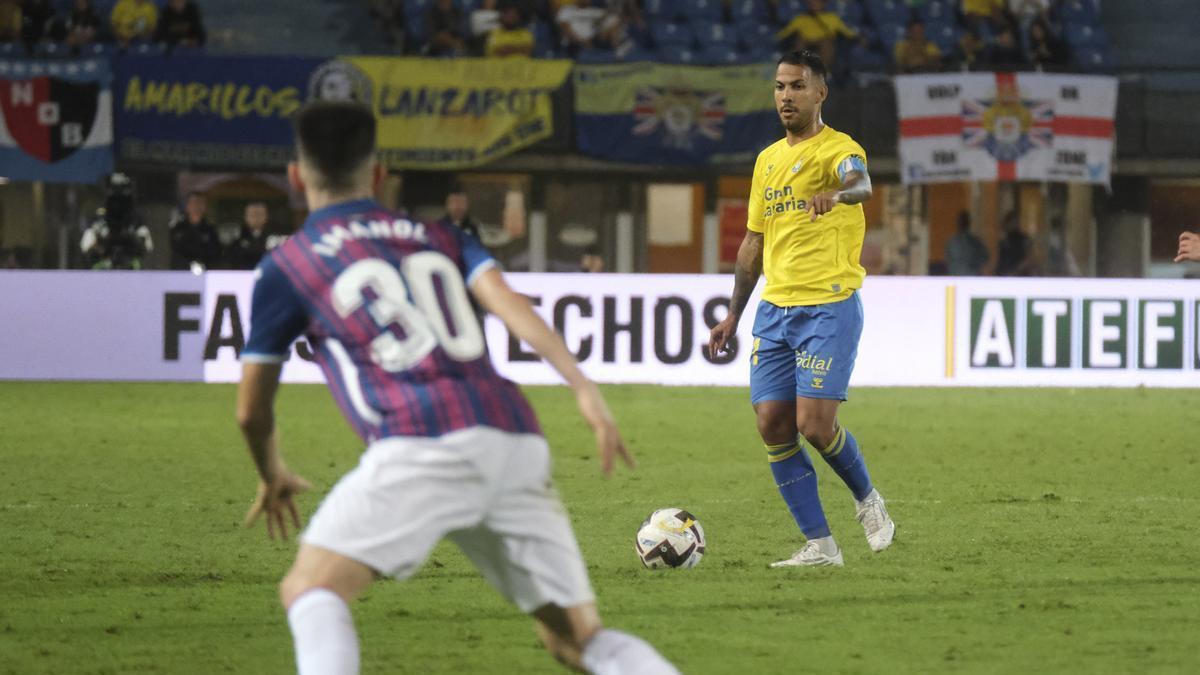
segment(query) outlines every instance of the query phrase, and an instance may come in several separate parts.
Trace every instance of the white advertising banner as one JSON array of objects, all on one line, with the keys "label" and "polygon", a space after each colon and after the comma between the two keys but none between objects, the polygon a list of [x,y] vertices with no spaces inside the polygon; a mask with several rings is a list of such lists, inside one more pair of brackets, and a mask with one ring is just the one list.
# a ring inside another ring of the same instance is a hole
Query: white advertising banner
[{"label": "white advertising banner", "polygon": [[901,173],[904,183],[1035,180],[1108,184],[1110,179],[1118,81],[1114,77],[1033,73],[954,73],[895,77],[899,116]]},{"label": "white advertising banner", "polygon": [[[874,277],[861,290],[866,320],[852,386],[1141,386],[1186,387],[1200,384],[1200,283],[1181,280],[1127,280]],[[238,357],[248,335],[252,274],[218,271],[198,277],[185,273],[133,272],[3,272],[0,280],[0,380],[154,380],[236,382],[240,372]],[[755,297],[742,322],[732,352],[714,357],[707,350],[708,329],[725,315],[732,279],[726,275],[510,274],[508,280],[562,336],[589,375],[602,383],[747,386]],[[522,384],[557,383],[557,374],[491,316],[484,323],[491,356],[502,374]],[[323,382],[306,342],[300,339],[284,369],[285,382]]]}]

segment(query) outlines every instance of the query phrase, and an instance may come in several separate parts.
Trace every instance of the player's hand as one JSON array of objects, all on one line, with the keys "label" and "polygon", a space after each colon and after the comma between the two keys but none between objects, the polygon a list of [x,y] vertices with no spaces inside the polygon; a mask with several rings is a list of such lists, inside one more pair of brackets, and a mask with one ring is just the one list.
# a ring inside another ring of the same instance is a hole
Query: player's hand
[{"label": "player's hand", "polygon": [[724,319],[711,329],[710,334],[709,351],[710,355],[715,356],[726,351],[729,342],[736,333],[737,327],[737,322],[732,315],[727,315]]},{"label": "player's hand", "polygon": [[245,527],[252,527],[262,515],[266,516],[267,530],[269,537],[274,540],[277,536],[285,542],[288,538],[288,523],[289,519],[298,532],[301,526],[300,516],[293,499],[295,495],[308,491],[312,486],[308,481],[284,468],[269,481],[260,481],[256,497],[245,519]]},{"label": "player's hand", "polygon": [[617,428],[615,420],[605,401],[594,383],[589,382],[584,386],[578,389],[576,395],[577,403],[582,415],[592,428],[596,438],[598,455],[600,459],[602,472],[606,477],[611,475],[614,468],[616,458],[620,457],[629,468],[633,468],[635,464]]},{"label": "player's hand", "polygon": [[815,221],[820,216],[831,211],[839,202],[839,194],[836,190],[815,194],[810,201],[809,208],[811,215],[811,221]]},{"label": "player's hand", "polygon": [[1193,261],[1200,262],[1200,234],[1192,232],[1183,232],[1179,238],[1179,245],[1177,255],[1173,262]]}]

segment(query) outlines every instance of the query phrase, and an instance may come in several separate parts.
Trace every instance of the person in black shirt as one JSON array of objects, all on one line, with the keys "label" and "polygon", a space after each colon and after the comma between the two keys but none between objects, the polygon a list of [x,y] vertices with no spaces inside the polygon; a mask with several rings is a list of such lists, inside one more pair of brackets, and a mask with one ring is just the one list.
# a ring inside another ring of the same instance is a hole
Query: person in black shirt
[{"label": "person in black shirt", "polygon": [[424,28],[429,37],[429,42],[426,48],[426,53],[431,56],[457,56],[463,54],[465,47],[464,18],[461,10],[450,0],[436,0],[426,14]]},{"label": "person in black shirt", "polygon": [[1014,211],[1010,211],[1004,218],[1004,227],[1005,235],[999,243],[995,272],[996,276],[1030,276],[1035,268],[1036,262],[1034,258],[1033,243],[1031,238],[1020,230],[1018,214]]},{"label": "person in black shirt", "polygon": [[207,200],[201,192],[193,192],[188,195],[184,212],[175,216],[169,224],[171,247],[171,269],[201,271],[208,269],[215,269],[221,262],[221,246],[216,230],[207,218]]},{"label": "person in black shirt", "polygon": [[240,270],[251,270],[256,267],[265,253],[271,247],[273,237],[268,236],[269,211],[266,204],[262,202],[250,202],[245,208],[240,234],[226,249],[225,260],[227,269]]},{"label": "person in black shirt", "polygon": [[77,53],[79,48],[92,43],[96,41],[97,35],[102,26],[102,19],[92,4],[91,0],[74,0],[73,7],[67,16],[63,27],[63,31],[67,45],[72,48],[73,53]]},{"label": "person in black shirt", "polygon": [[1012,71],[1019,70],[1026,66],[1025,56],[1018,44],[1013,30],[1006,25],[996,35],[994,41],[986,50],[987,66],[993,69],[1001,71]]},{"label": "person in black shirt", "polygon": [[439,222],[446,225],[451,225],[459,228],[479,241],[480,235],[478,224],[469,216],[469,204],[467,194],[461,186],[454,185],[446,198],[446,214]]},{"label": "person in black shirt", "polygon": [[164,43],[169,46],[198,47],[203,46],[206,40],[206,34],[198,6],[190,0],[170,0],[161,11],[155,34],[155,41]]}]

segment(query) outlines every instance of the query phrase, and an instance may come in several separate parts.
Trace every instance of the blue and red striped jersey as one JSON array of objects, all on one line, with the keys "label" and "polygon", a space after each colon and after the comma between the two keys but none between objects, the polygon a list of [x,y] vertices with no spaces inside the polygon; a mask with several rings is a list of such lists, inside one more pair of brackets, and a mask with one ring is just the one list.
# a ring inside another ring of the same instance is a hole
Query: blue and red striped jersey
[{"label": "blue and red striped jersey", "polygon": [[280,362],[287,357],[291,344],[302,334],[309,338],[335,400],[357,433],[368,443],[391,436],[436,436],[480,425],[517,433],[541,433],[533,411],[515,384],[500,376],[493,367],[467,286],[478,275],[495,265],[493,257],[473,238],[451,225],[414,223],[368,199],[336,204],[314,211],[295,235],[266,255],[257,269],[252,303],[250,337],[241,357],[246,362]]}]

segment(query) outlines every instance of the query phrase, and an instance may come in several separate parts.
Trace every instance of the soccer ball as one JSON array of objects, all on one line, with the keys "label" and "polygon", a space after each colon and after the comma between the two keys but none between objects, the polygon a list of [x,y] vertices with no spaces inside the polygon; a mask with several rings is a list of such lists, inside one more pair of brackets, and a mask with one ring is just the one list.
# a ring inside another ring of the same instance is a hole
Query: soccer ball
[{"label": "soccer ball", "polygon": [[648,568],[691,568],[698,564],[706,549],[706,542],[703,530],[696,517],[684,510],[676,508],[665,508],[654,511],[641,525],[636,535],[635,549],[643,565]]}]

